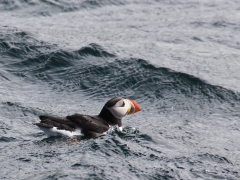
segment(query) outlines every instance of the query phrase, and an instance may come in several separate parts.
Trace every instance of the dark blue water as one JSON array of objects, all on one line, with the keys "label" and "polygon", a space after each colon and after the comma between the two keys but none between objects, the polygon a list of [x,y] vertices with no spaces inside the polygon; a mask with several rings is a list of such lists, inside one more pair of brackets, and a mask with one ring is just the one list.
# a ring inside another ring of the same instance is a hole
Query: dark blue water
[{"label": "dark blue water", "polygon": [[[191,0],[163,1],[131,0],[116,1],[106,0],[102,1],[92,0],[79,1],[53,0],[14,0],[16,1],[0,1],[0,172],[0,179],[198,179],[240,179],[240,52],[240,18],[238,1],[201,1]],[[70,145],[65,137],[49,138],[32,123],[37,122],[40,114],[65,115],[76,113],[89,114],[98,114],[105,102],[115,96],[120,96],[136,100],[143,107],[141,112],[123,119],[123,132],[114,131],[96,139],[90,139],[86,137],[79,137],[79,143]]]}]

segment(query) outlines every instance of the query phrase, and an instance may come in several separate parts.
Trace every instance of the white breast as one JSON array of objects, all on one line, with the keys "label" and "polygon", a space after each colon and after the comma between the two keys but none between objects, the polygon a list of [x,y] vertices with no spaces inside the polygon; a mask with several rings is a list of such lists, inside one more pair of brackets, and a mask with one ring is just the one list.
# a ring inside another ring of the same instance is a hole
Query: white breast
[{"label": "white breast", "polygon": [[77,129],[74,131],[73,132],[65,130],[60,130],[55,127],[51,128],[38,127],[43,131],[49,136],[67,136],[71,137],[74,136],[82,135],[81,130],[82,129]]},{"label": "white breast", "polygon": [[[81,129],[77,129],[74,131],[73,132],[65,130],[60,130],[55,127],[51,128],[38,127],[43,131],[44,131],[45,134],[49,136],[69,136],[67,137],[77,136],[84,135],[81,133]],[[122,131],[122,127],[114,126],[110,126],[109,130],[108,131],[103,133],[103,134],[107,134],[109,132],[115,131],[116,129],[120,129],[118,130]]]}]

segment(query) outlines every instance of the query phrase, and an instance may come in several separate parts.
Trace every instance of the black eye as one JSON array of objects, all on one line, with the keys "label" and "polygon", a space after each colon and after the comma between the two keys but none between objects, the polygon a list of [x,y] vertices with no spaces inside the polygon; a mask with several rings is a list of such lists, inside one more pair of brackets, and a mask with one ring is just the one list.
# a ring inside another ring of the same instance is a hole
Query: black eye
[{"label": "black eye", "polygon": [[123,100],[123,104],[120,106],[123,107],[125,106],[125,102]]}]

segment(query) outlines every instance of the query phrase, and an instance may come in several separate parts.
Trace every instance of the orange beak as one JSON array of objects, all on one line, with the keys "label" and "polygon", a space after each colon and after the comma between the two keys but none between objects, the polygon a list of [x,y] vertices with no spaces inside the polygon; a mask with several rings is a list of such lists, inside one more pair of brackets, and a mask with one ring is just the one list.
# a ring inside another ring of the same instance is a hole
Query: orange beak
[{"label": "orange beak", "polygon": [[133,114],[137,112],[141,111],[141,108],[139,104],[132,100],[130,100],[134,106],[134,110]]}]

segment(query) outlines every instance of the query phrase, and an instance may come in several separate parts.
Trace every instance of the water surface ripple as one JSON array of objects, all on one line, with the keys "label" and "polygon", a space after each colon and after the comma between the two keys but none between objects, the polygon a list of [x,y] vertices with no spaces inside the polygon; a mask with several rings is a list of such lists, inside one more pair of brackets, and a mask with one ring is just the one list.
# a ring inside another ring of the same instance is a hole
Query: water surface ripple
[{"label": "water surface ripple", "polygon": [[[220,2],[210,1],[136,1],[132,0],[118,1],[107,0],[101,1],[32,1],[4,1],[0,6],[0,163],[0,179],[230,179],[235,180],[240,179],[240,148],[239,144],[240,132],[240,102],[239,45],[239,29],[240,25],[235,16],[239,10],[237,1]],[[67,137],[48,137],[31,123],[38,121],[38,116],[42,114],[65,115],[76,113],[97,114],[108,99],[115,96],[121,96],[135,100],[143,107],[141,112],[123,119],[123,132],[116,129],[109,133],[96,139],[85,137],[78,137],[79,143],[69,145]]]}]

